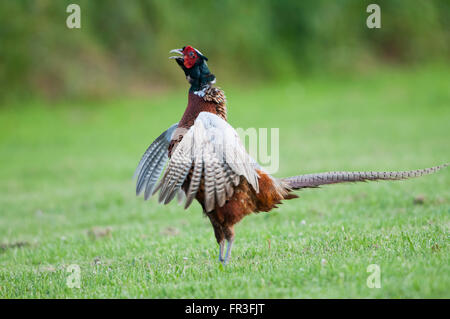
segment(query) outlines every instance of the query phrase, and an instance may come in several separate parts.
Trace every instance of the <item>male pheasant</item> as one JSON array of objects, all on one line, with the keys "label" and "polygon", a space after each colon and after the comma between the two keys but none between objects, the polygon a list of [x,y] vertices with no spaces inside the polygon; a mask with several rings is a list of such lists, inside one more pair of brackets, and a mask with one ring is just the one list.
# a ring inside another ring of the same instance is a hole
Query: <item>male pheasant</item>
[{"label": "male pheasant", "polygon": [[[170,51],[179,55],[172,57],[183,70],[190,85],[187,107],[179,123],[174,124],[159,136],[146,150],[135,172],[137,179],[136,192],[138,196],[143,190],[145,200],[159,190],[159,201],[167,205],[176,195],[180,201],[186,197],[185,208],[189,207],[195,197],[213,226],[215,236],[219,246],[219,261],[226,265],[230,259],[231,250],[235,235],[234,226],[244,217],[254,212],[268,212],[283,200],[297,198],[292,192],[304,188],[315,188],[321,185],[348,182],[356,182],[374,180],[400,180],[432,173],[444,168],[447,164],[425,169],[391,172],[332,172],[302,175],[279,179],[268,174],[248,155],[235,130],[227,122],[226,98],[222,90],[213,86],[216,77],[210,72],[206,62],[208,59],[198,50],[190,46]],[[167,163],[163,176],[157,185],[158,179]],[[228,247],[224,256],[225,239]]]}]

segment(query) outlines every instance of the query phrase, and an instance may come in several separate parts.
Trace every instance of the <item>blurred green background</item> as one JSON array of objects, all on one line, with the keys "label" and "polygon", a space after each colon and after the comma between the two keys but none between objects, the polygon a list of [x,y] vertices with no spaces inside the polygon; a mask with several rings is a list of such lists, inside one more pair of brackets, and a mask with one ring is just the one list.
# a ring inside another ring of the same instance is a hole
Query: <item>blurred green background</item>
[{"label": "blurred green background", "polygon": [[[412,2],[404,0],[382,0],[375,2],[382,7],[382,29],[370,29],[366,28],[366,6],[374,1],[348,0],[336,1],[316,0],[242,1],[238,0],[216,1],[159,1],[137,0],[128,1],[110,0],[60,0],[0,1],[0,98],[9,95],[25,97],[42,96],[46,98],[99,98],[121,95],[143,95],[184,84],[184,79],[168,58],[168,50],[191,44],[210,58],[210,65],[220,83],[257,83],[263,81],[307,76],[313,73],[328,73],[369,72],[383,63],[409,65],[449,60],[450,17],[450,2],[446,0],[425,0]],[[69,3],[78,3],[81,8],[82,29],[68,29],[65,22],[68,15],[66,8]]]}]

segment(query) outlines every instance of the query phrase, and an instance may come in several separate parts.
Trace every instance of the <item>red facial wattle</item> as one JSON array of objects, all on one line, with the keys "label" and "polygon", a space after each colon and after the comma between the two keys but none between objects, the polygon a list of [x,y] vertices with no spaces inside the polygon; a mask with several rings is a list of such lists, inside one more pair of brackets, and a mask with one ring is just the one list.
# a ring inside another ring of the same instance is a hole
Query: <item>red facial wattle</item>
[{"label": "red facial wattle", "polygon": [[195,49],[190,46],[186,46],[183,51],[184,57],[184,66],[189,69],[190,68],[192,68],[195,64],[198,58],[198,55]]}]

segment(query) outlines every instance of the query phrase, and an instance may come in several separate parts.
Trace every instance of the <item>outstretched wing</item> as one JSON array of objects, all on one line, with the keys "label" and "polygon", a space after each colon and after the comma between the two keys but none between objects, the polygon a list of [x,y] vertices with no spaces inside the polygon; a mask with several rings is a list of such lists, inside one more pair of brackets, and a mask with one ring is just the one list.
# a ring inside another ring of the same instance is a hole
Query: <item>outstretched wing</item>
[{"label": "outstretched wing", "polygon": [[204,206],[207,213],[213,210],[216,205],[220,207],[224,205],[226,200],[232,196],[234,189],[240,182],[240,176],[244,177],[255,190],[259,191],[258,181],[257,164],[247,153],[236,131],[225,121],[214,114],[207,112],[203,112],[198,115],[193,126],[189,129],[173,152],[165,173],[155,191],[160,190],[159,201],[168,204],[182,187],[191,169],[192,173],[186,196],[185,209],[191,204],[197,193],[202,182],[204,186]]},{"label": "outstretched wing", "polygon": [[135,178],[137,175],[136,191],[136,195],[139,195],[145,188],[144,197],[146,200],[151,195],[164,167],[168,160],[168,148],[173,134],[178,127],[178,123],[174,124],[160,135],[148,148],[142,157],[135,171],[134,176]]}]

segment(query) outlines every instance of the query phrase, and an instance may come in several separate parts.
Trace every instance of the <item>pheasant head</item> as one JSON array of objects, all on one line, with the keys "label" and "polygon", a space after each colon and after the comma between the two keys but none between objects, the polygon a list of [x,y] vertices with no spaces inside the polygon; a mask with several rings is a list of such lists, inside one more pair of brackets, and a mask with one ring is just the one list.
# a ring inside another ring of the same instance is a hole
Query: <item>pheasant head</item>
[{"label": "pheasant head", "polygon": [[188,45],[180,49],[175,49],[170,51],[170,53],[176,53],[180,55],[175,56],[171,56],[170,59],[174,59],[183,70],[186,76],[186,78],[191,85],[190,91],[201,91],[209,87],[210,85],[215,83],[215,77],[210,71],[208,67],[206,62],[208,59],[199,51],[191,46]]}]

